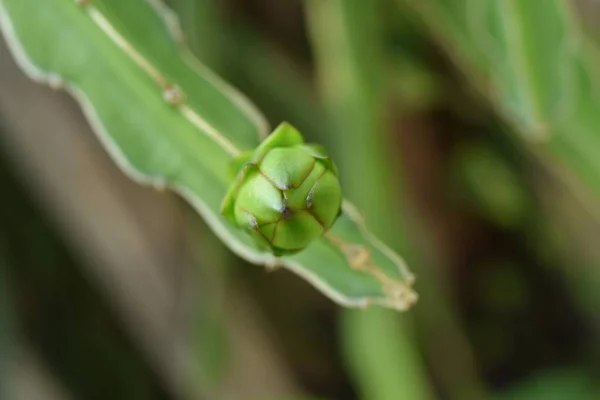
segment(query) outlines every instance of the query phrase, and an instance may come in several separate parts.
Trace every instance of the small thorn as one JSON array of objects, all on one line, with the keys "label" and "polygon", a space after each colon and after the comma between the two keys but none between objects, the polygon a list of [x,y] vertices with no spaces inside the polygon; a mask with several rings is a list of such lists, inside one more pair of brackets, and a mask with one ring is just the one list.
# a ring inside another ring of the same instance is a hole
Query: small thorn
[{"label": "small thorn", "polygon": [[265,265],[267,272],[272,272],[277,270],[281,268],[282,266],[282,264],[278,258],[273,258],[265,263]]},{"label": "small thorn", "polygon": [[168,186],[166,180],[162,178],[154,178],[150,183],[153,189],[154,189],[160,192],[166,192],[168,188]]},{"label": "small thorn", "polygon": [[250,226],[254,229],[258,229],[258,223],[256,219],[252,214],[248,213],[247,212],[248,219]]},{"label": "small thorn", "polygon": [[177,106],[183,104],[185,100],[185,96],[181,89],[175,85],[167,85],[163,92],[163,98],[170,104]]},{"label": "small thorn", "polygon": [[64,89],[64,83],[62,79],[59,76],[55,75],[51,75],[48,81],[48,85],[54,90],[59,90]]},{"label": "small thorn", "polygon": [[284,219],[288,219],[290,218],[292,214],[292,210],[286,206],[285,205],[282,211],[282,215]]},{"label": "small thorn", "polygon": [[312,208],[313,204],[314,192],[314,186],[309,193],[306,200],[306,205],[308,209]]}]

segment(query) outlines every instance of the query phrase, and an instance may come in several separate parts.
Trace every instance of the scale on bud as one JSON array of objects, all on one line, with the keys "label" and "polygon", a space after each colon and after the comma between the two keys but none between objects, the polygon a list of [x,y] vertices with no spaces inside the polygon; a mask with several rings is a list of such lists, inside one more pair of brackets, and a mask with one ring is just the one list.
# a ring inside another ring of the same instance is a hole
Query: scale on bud
[{"label": "scale on bud", "polygon": [[322,146],[304,143],[304,138],[294,127],[287,123],[283,123],[254,150],[240,156],[232,162],[231,168],[236,177],[230,187],[221,207],[221,213],[233,224],[249,232],[261,249],[268,249],[276,256],[290,255],[299,252],[330,229],[341,212],[342,194],[336,168]]}]

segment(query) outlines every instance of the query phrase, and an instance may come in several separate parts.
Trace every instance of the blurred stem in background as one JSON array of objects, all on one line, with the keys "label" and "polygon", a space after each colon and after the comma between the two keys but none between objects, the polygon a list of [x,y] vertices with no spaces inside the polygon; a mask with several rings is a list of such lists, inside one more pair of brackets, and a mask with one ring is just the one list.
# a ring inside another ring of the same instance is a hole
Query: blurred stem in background
[{"label": "blurred stem in background", "polygon": [[[329,116],[330,135],[335,143],[332,147],[334,158],[340,165],[341,178],[345,193],[359,208],[375,232],[386,240],[394,237],[394,244],[406,242],[406,232],[390,223],[397,208],[392,183],[397,181],[392,174],[393,168],[384,154],[388,153],[385,142],[385,99],[380,71],[382,59],[378,46],[380,39],[376,27],[376,7],[373,2],[338,0],[316,0],[307,2],[307,14],[320,82]],[[425,399],[432,397],[426,377],[426,369],[418,353],[409,314],[399,316],[394,312],[372,307],[368,310],[342,312],[341,338],[346,358],[364,400]]]},{"label": "blurred stem in background", "polygon": [[[429,349],[439,349],[439,354],[430,354],[431,364],[441,366],[441,370],[434,371],[444,386],[442,390],[454,399],[485,398],[484,390],[476,375],[470,352],[448,305],[449,300],[435,280],[436,269],[426,270],[419,265],[424,259],[410,250],[416,244],[409,240],[410,223],[403,178],[393,174],[399,167],[392,162],[393,153],[387,137],[388,127],[386,123],[388,104],[384,90],[383,57],[381,50],[383,39],[379,27],[378,2],[366,2],[359,0],[313,0],[306,3],[308,20],[321,90],[325,99],[331,136],[335,143],[332,150],[340,168],[344,191],[357,205],[375,232],[402,253],[419,278],[417,290],[422,295],[420,303],[408,314],[402,315],[380,309],[371,309],[367,311],[344,311],[342,317],[342,340],[347,359],[365,400],[422,399],[431,398],[433,390],[426,378],[426,367],[418,352],[410,313],[416,313],[422,326],[419,331],[436,337],[425,338]],[[410,81],[410,76],[405,76],[403,80]]]},{"label": "blurred stem in background", "polygon": [[182,278],[183,293],[190,294],[182,299],[182,303],[190,306],[190,312],[187,316],[189,323],[189,331],[187,336],[190,343],[196,368],[193,372],[192,381],[203,394],[204,399],[216,398],[215,394],[222,380],[231,361],[230,346],[230,339],[224,320],[224,297],[228,275],[228,268],[231,263],[231,255],[206,225],[201,223],[195,214],[190,211],[187,215],[189,228],[186,237],[192,256],[194,270]]}]

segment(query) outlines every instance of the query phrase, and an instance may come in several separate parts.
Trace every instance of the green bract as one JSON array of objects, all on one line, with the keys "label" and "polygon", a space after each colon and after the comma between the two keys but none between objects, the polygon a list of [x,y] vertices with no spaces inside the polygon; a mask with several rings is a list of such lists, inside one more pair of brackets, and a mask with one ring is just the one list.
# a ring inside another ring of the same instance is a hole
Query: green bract
[{"label": "green bract", "polygon": [[233,224],[249,232],[261,248],[267,248],[277,256],[292,254],[302,250],[331,227],[341,212],[342,194],[335,166],[321,146],[310,144],[305,144],[302,136],[293,126],[283,122],[272,134],[253,151],[237,158],[232,164],[232,168],[237,176],[235,181],[230,187],[221,207],[221,213]]}]

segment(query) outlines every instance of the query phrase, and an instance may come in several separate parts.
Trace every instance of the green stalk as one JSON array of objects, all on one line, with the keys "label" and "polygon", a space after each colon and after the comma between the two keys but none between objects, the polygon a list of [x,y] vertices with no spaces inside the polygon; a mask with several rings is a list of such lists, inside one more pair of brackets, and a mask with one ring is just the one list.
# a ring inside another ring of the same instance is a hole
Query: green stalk
[{"label": "green stalk", "polygon": [[[326,105],[334,158],[341,165],[342,183],[345,193],[358,207],[376,232],[404,255],[409,264],[416,267],[418,276],[417,290],[422,298],[410,315],[401,316],[378,309],[363,311],[345,311],[342,317],[342,338],[345,354],[353,375],[364,398],[372,400],[421,399],[430,398],[432,390],[425,374],[424,361],[416,350],[412,317],[417,317],[418,327],[432,358],[436,356],[432,368],[443,389],[452,398],[486,398],[485,392],[477,377],[468,347],[433,268],[419,268],[426,257],[416,255],[414,241],[410,240],[408,213],[402,178],[391,174],[399,168],[393,161],[395,156],[387,136],[389,128],[386,124],[386,97],[384,92],[383,55],[379,46],[383,40],[379,27],[377,3],[358,0],[312,0],[307,3],[308,21],[315,55],[320,86]],[[440,334],[444,337],[444,354],[434,354],[433,348],[440,350]]]},{"label": "green stalk", "polygon": [[[307,2],[308,22],[315,54],[319,80],[329,117],[331,139],[335,144],[332,150],[335,159],[340,165],[341,180],[345,193],[355,203],[378,234],[387,238],[394,238],[394,244],[407,242],[405,233],[392,223],[399,199],[393,193],[391,155],[385,140],[385,99],[381,76],[382,55],[377,45],[380,41],[377,25],[377,15],[374,3],[361,0],[312,0]],[[343,351],[362,398],[371,400],[426,399],[431,397],[431,389],[426,377],[425,368],[416,348],[410,315],[402,315],[377,308],[367,310],[343,312],[341,324]]]},{"label": "green stalk", "polygon": [[228,370],[231,366],[232,356],[230,351],[231,339],[225,323],[223,306],[229,269],[232,261],[230,254],[223,245],[205,224],[200,224],[190,211],[189,216],[190,223],[187,238],[195,270],[189,277],[195,281],[196,291],[194,313],[192,317],[190,333],[191,348],[197,369],[194,373],[194,379],[205,398],[214,398],[219,389]]}]

